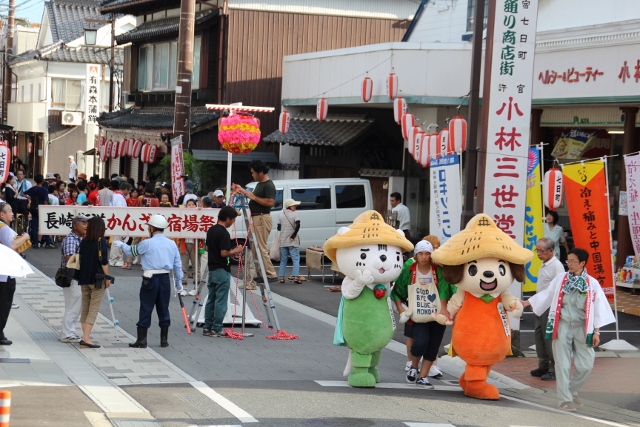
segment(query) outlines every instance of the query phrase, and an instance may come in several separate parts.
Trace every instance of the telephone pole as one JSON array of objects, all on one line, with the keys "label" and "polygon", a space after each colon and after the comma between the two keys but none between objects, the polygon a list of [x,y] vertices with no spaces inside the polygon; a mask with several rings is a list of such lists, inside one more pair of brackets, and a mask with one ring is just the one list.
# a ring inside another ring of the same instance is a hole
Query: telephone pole
[{"label": "telephone pole", "polygon": [[13,53],[13,45],[15,22],[14,16],[15,8],[15,0],[9,0],[9,11],[7,25],[7,37],[5,50],[4,54],[3,81],[2,108],[2,123],[6,125],[8,116],[7,111],[7,105],[11,98],[12,77],[9,62]]},{"label": "telephone pole", "polygon": [[195,18],[195,0],[182,0],[179,27],[178,54],[178,64],[176,90],[173,133],[175,137],[181,135],[184,149],[189,149],[190,143],[190,122],[191,96],[193,69],[193,53]]}]

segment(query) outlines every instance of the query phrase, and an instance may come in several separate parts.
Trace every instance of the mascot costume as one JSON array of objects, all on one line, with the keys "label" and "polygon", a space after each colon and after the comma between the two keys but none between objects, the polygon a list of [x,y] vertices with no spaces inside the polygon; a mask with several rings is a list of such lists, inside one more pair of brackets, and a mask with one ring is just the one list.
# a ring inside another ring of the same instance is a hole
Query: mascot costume
[{"label": "mascot costume", "polygon": [[334,344],[347,346],[350,350],[349,359],[344,374],[348,376],[348,383],[354,387],[373,387],[381,379],[377,368],[382,350],[392,339],[395,327],[395,322],[389,298],[390,283],[400,275],[403,264],[403,252],[413,251],[413,244],[404,237],[404,233],[386,224],[378,212],[370,210],[358,216],[349,227],[340,228],[337,234],[329,239],[323,247],[328,258],[337,263],[340,272],[346,276],[341,285],[342,295],[334,338]]},{"label": "mascot costume", "polygon": [[507,311],[511,311],[514,317],[519,317],[523,309],[521,302],[507,291],[515,280],[521,282],[525,277],[524,265],[532,259],[533,253],[517,244],[513,239],[497,227],[491,218],[483,213],[472,218],[464,230],[454,236],[432,254],[432,260],[443,267],[443,278],[449,283],[457,286],[457,291],[448,304],[448,311],[455,319],[452,333],[451,354],[458,356],[466,362],[465,371],[458,381],[465,395],[478,399],[499,400],[499,391],[495,386],[488,384],[486,380],[493,364],[503,360],[511,351],[511,332]]}]

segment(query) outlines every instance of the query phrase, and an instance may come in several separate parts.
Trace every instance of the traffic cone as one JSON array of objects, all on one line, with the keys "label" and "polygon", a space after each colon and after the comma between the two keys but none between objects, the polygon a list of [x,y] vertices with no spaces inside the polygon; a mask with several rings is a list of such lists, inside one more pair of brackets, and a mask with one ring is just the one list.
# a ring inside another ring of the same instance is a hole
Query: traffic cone
[{"label": "traffic cone", "polygon": [[11,400],[11,392],[7,390],[2,390],[0,393],[0,427],[9,427]]}]

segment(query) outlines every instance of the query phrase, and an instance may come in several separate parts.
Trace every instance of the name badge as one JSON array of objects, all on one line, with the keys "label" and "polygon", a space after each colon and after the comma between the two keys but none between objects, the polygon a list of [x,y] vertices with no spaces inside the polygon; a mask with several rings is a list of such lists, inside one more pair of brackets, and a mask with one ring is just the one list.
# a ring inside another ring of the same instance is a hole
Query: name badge
[{"label": "name badge", "polygon": [[500,316],[506,336],[509,337],[510,335],[510,329],[508,321],[507,314],[504,308],[503,302],[499,302],[497,305],[498,312]]}]

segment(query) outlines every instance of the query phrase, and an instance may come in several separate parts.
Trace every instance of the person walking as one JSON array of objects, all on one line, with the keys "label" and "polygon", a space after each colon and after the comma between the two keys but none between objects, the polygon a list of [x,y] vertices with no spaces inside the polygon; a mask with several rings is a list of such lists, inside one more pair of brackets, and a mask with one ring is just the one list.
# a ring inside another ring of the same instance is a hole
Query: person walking
[{"label": "person walking", "polygon": [[30,199],[29,210],[31,217],[30,232],[31,230],[31,240],[34,244],[33,248],[41,247],[45,247],[49,249],[53,249],[57,248],[53,244],[49,236],[44,236],[44,241],[40,244],[39,227],[39,205],[48,205],[48,191],[42,186],[44,179],[43,174],[37,174],[34,178],[36,185],[32,187],[24,193]]},{"label": "person walking", "polygon": [[299,254],[300,238],[298,234],[301,224],[298,216],[296,212],[297,207],[302,202],[291,199],[286,199],[283,204],[283,211],[279,214],[278,219],[277,230],[281,233],[279,234],[280,252],[280,265],[279,269],[280,283],[285,283],[287,261],[290,255],[292,262],[292,274],[293,282],[297,284],[302,284],[302,279],[299,273],[300,267],[300,252]]},{"label": "person walking", "polygon": [[[569,272],[556,276],[545,290],[522,302],[525,307],[530,306],[536,315],[540,316],[549,309],[549,317],[546,327],[546,337],[553,340],[553,351],[555,366],[557,393],[559,400],[559,409],[571,412],[576,412],[576,405],[581,405],[582,401],[578,394],[579,390],[584,386],[593,368],[595,357],[594,347],[600,345],[600,328],[616,321],[613,313],[599,282],[587,273],[586,265],[590,254],[582,248],[575,248],[569,251],[567,258]],[[571,377],[571,357],[573,351],[575,371]]]},{"label": "person walking", "polygon": [[71,182],[75,182],[77,177],[77,165],[72,154],[68,156],[69,164],[69,181]]},{"label": "person walking", "polygon": [[28,210],[29,200],[24,194],[33,186],[25,177],[25,171],[22,169],[18,169],[16,172],[16,178],[14,186],[15,191],[17,195],[17,209],[14,214],[22,214],[27,219],[29,214]]},{"label": "person walking", "polygon": [[[543,380],[548,381],[556,380],[554,358],[552,348],[552,340],[545,338],[545,332],[549,314],[549,308],[541,315],[535,317],[535,327],[534,331],[536,351],[538,359],[538,367],[530,372],[531,376],[539,377]],[[565,272],[563,265],[554,255],[555,244],[553,240],[548,237],[542,237],[536,244],[536,252],[538,257],[542,262],[537,279],[536,293],[540,293],[544,291],[555,278]]]},{"label": "person walking", "polygon": [[207,284],[209,293],[205,308],[205,324],[203,330],[203,335],[209,337],[222,337],[227,335],[222,329],[228,306],[228,296],[230,285],[230,258],[243,251],[242,244],[232,248],[231,238],[227,228],[233,225],[238,214],[234,208],[228,206],[221,209],[218,215],[217,224],[209,228],[206,239],[209,256],[208,261],[209,274]]},{"label": "person walking", "polygon": [[93,343],[90,336],[94,324],[106,289],[110,287],[110,280],[102,277],[109,275],[108,254],[108,243],[104,236],[105,232],[105,223],[101,217],[93,217],[88,221],[86,234],[79,246],[80,262],[80,268],[78,282],[82,291],[82,306],[80,319],[83,335],[79,343],[80,348],[100,348],[100,345]]},{"label": "person walking", "polygon": [[[79,320],[82,306],[82,292],[77,279],[72,279],[69,287],[63,288],[64,301],[65,309],[61,323],[60,334],[60,342],[73,343],[80,342],[81,338],[76,335],[75,323]],[[89,217],[82,215],[77,215],[72,220],[72,231],[63,239],[61,247],[61,267],[66,267],[67,263],[73,254],[79,254],[80,243],[86,234]]]},{"label": "person walking", "polygon": [[171,293],[171,287],[169,273],[173,271],[176,292],[182,292],[182,266],[178,249],[173,241],[162,234],[168,226],[168,222],[164,216],[155,213],[149,220],[147,224],[150,238],[145,239],[138,244],[130,246],[119,240],[114,241],[114,245],[118,246],[127,256],[140,256],[143,272],[143,276],[140,291],[140,307],[139,320],[137,324],[137,341],[128,345],[132,347],[139,348],[147,348],[147,333],[151,323],[151,316],[155,306],[161,330],[161,347],[168,347],[168,331],[171,323],[170,319],[169,304]]},{"label": "person walking", "polygon": [[408,208],[402,202],[402,195],[398,192],[393,192],[390,196],[390,204],[392,207],[392,212],[397,213],[397,223],[394,227],[404,232],[406,238],[410,240],[410,212]]}]

